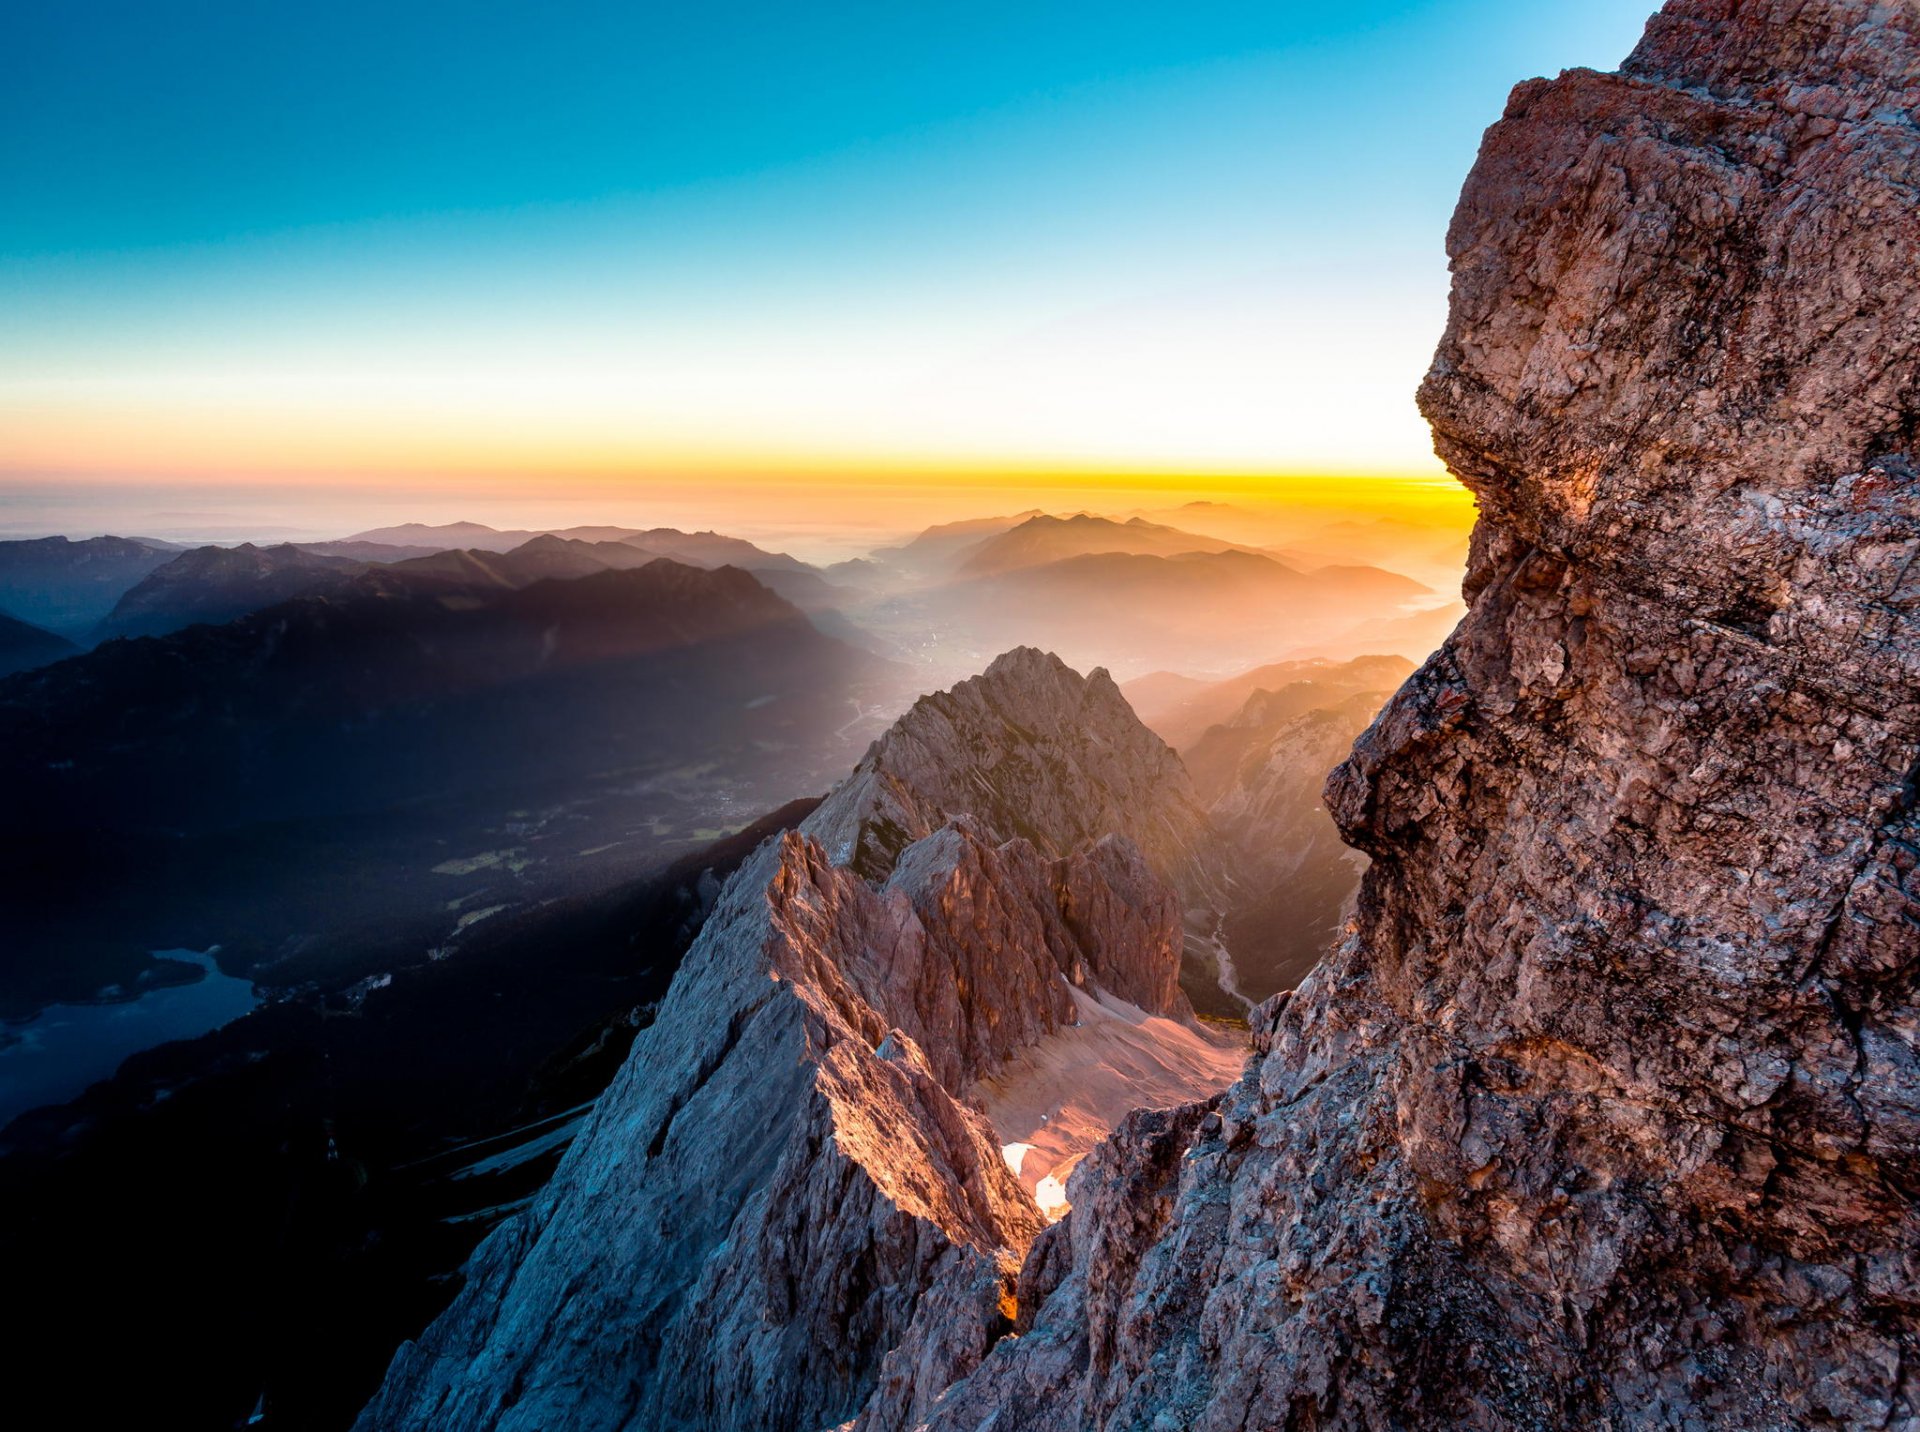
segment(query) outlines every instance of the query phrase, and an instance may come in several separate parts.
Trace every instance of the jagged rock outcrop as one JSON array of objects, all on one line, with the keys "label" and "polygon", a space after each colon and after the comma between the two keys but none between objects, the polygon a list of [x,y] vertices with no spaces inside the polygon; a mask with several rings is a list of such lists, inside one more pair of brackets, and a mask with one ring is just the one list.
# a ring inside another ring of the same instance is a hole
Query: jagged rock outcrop
[{"label": "jagged rock outcrop", "polygon": [[[1168,829],[1153,803],[1185,789],[1179,767],[1152,736],[1128,734],[1108,708],[1104,673],[1084,680],[1037,653],[1015,653],[948,697],[924,701],[797,830],[767,843],[728,883],[658,1012],[544,1192],[478,1249],[457,1300],[418,1342],[401,1349],[363,1428],[767,1429],[806,1432],[847,1421],[868,1405],[893,1421],[914,1421],[1010,1327],[1015,1276],[1044,1219],[968,1089],[1019,1053],[1071,1032],[1089,999],[1128,1000],[1138,1016],[1181,1024],[1179,900],[1126,832]],[[885,870],[851,866],[876,790],[914,833],[886,849]],[[1024,802],[964,779],[974,769],[1025,773]],[[1074,791],[1105,759],[1109,787]],[[1232,1077],[1207,1072],[1179,1100]]]},{"label": "jagged rock outcrop", "polygon": [[999,656],[983,675],[921,699],[876,745],[808,824],[835,859],[868,876],[887,873],[902,848],[940,826],[952,811],[967,812],[1004,839],[1023,835],[1045,854],[1058,856],[1111,833],[1127,834],[1170,879],[1205,885],[1207,818],[1176,755],[1137,719],[1105,669],[1082,677],[1055,656],[1023,646]]},{"label": "jagged rock outcrop", "polygon": [[1329,784],[1330,804],[1348,838],[1372,857],[1353,933],[1298,991],[1261,1011],[1258,1064],[1212,1108],[1165,1116],[1172,1150],[1131,1129],[1074,1176],[1072,1214],[1028,1258],[1021,1327],[916,1423],[941,1429],[1912,1428],[1920,1425],[1920,1131],[1916,759],[1920,752],[1920,495],[1913,452],[1920,425],[1920,18],[1913,7],[1854,0],[1675,0],[1618,75],[1580,71],[1520,86],[1486,141],[1452,226],[1452,317],[1421,396],[1441,453],[1481,501],[1462,625],[1382,713]]},{"label": "jagged rock outcrop", "polygon": [[1043,854],[1059,857],[1111,833],[1127,836],[1180,894],[1186,929],[1181,982],[1195,1004],[1212,1013],[1238,1013],[1242,1007],[1219,987],[1219,967],[1210,941],[1228,901],[1223,859],[1208,815],[1179,757],[1138,719],[1104,668],[1082,677],[1053,654],[1022,646],[997,657],[984,674],[920,699],[870,750],[849,779],[833,792],[807,826],[836,860],[869,877],[884,876],[905,846],[938,828],[952,811],[968,812],[999,840],[1023,836]]}]

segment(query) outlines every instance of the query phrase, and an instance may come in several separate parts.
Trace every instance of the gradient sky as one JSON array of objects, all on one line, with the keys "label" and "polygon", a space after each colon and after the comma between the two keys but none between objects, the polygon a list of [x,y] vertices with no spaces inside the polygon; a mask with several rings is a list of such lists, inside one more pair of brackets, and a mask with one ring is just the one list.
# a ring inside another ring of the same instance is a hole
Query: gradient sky
[{"label": "gradient sky", "polygon": [[1479,138],[1517,80],[1576,64],[1613,67],[1633,45],[1650,0],[1553,5],[1487,0],[1321,4],[537,4],[67,0],[10,11],[0,44],[0,471],[20,491],[61,483],[219,482],[624,493],[674,481],[979,480],[981,475],[1172,475],[1171,486],[1286,474],[1437,474],[1411,395],[1445,315],[1444,225]]}]

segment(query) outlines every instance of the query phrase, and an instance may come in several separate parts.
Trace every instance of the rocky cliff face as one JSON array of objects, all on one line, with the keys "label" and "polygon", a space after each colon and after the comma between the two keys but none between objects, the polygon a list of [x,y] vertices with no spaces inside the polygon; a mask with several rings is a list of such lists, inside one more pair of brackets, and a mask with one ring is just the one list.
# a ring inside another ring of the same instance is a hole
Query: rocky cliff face
[{"label": "rocky cliff face", "polygon": [[1463,624],[1384,711],[1328,786],[1347,838],[1372,856],[1355,931],[1299,991],[1262,1011],[1259,1064],[1217,1103],[1130,1122],[1069,1184],[1075,1211],[1038,1241],[1020,1279],[1019,1328],[916,1424],[941,1429],[1920,1427],[1920,1138],[1916,758],[1920,753],[1920,493],[1913,464],[1920,417],[1920,23],[1912,6],[1843,0],[1675,0],[1618,75],[1579,71],[1520,87],[1486,141],[1454,221],[1452,318],[1421,396],[1443,456],[1481,501]]},{"label": "rocky cliff face", "polygon": [[1102,672],[1084,680],[1040,653],[1019,652],[947,695],[923,701],[797,831],[768,843],[729,882],[658,1013],[536,1205],[480,1246],[458,1299],[418,1343],[403,1349],[361,1425],[370,1428],[760,1428],[812,1432],[862,1413],[910,1424],[1010,1326],[1016,1273],[1044,1218],[1004,1143],[1028,1132],[997,1130],[967,1092],[1020,1055],[1073,1044],[1089,1009],[1115,1005],[1201,1041],[1229,1066],[1202,1070],[1167,1096],[1179,1103],[1231,1079],[1240,1057],[1190,1028],[1178,986],[1180,902],[1129,833],[1156,840],[1186,820],[1184,774],[1162,745],[1138,727]]},{"label": "rocky cliff face", "polygon": [[906,845],[938,828],[952,811],[965,811],[1005,838],[1024,836],[1054,857],[1111,833],[1125,833],[1169,878],[1205,883],[1207,817],[1177,756],[1138,720],[1104,669],[1083,678],[1054,655],[1020,647],[997,658],[983,675],[921,699],[878,743],[808,825],[837,861],[867,875],[885,874]]},{"label": "rocky cliff face", "polygon": [[832,794],[808,825],[835,861],[871,878],[885,875],[906,845],[938,828],[951,812],[969,812],[1000,839],[1025,837],[1042,853],[1056,858],[1112,833],[1129,838],[1179,894],[1184,926],[1181,986],[1203,1011],[1238,1016],[1243,1006],[1221,990],[1212,935],[1228,902],[1223,858],[1209,816],[1178,756],[1140,722],[1105,669],[1082,677],[1054,655],[1021,646],[998,657],[983,675],[920,699],[873,747],[848,780]]}]

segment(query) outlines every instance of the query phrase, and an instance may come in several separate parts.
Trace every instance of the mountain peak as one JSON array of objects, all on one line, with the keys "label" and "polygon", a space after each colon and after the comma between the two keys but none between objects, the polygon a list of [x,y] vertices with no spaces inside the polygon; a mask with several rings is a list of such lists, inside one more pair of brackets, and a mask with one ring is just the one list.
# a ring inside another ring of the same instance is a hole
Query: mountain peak
[{"label": "mountain peak", "polygon": [[1300,987],[1255,1014],[1258,1065],[1211,1110],[1191,1109],[1157,1133],[1128,1128],[1075,1178],[1071,1237],[1028,1262],[1022,1322],[928,1418],[861,1422],[861,1432],[1174,1426],[1866,1428],[1913,1424],[1920,1402],[1913,1258],[1920,1115],[1916,993],[1920,596],[1906,569],[1920,539],[1920,283],[1914,5],[1672,0],[1621,76],[1578,70],[1520,85],[1484,141],[1449,231],[1450,317],[1420,395],[1440,455],[1479,499],[1463,622],[1377,716],[1323,792],[1340,832],[1372,858],[1347,935]]},{"label": "mountain peak", "polygon": [[806,823],[838,861],[873,877],[887,872],[903,847],[941,825],[950,811],[965,811],[1001,840],[1023,835],[1052,857],[1112,831],[1129,834],[1170,877],[1192,865],[1207,823],[1178,757],[1143,726],[1104,669],[1082,676],[1052,653],[1025,646],[1002,654],[982,673],[943,692],[924,696],[874,745],[846,782],[836,789]]},{"label": "mountain peak", "polygon": [[[474,1256],[461,1294],[419,1342],[402,1349],[361,1427],[580,1425],[618,1397],[621,1425],[815,1432],[870,1408],[899,1419],[922,1415],[944,1385],[975,1367],[1008,1324],[1021,1259],[1045,1228],[1039,1187],[1057,1182],[1132,1103],[1113,1065],[1152,1070],[1154,1096],[1174,1104],[1212,1093],[1239,1068],[1240,1049],[1195,1027],[1179,989],[1180,902],[1113,816],[1145,830],[1148,801],[1180,794],[1178,761],[1151,759],[1117,803],[1099,768],[1168,753],[1106,688],[1030,647],[1006,653],[983,675],[916,704],[813,818],[763,844],[727,884],[659,1010],[531,1214],[507,1223]],[[863,822],[890,826],[882,861],[858,861]]]}]

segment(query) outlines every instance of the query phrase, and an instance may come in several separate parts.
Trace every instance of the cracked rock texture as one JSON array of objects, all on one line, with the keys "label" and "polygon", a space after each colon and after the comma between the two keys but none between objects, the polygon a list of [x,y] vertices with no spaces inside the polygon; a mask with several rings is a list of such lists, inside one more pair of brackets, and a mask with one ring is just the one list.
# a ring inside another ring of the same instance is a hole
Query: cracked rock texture
[{"label": "cracked rock texture", "polygon": [[1058,857],[1109,834],[1124,833],[1181,889],[1208,884],[1209,823],[1178,756],[1140,722],[1105,669],[1081,677],[1056,656],[1023,646],[997,657],[984,674],[922,699],[875,744],[851,776],[809,820],[808,826],[837,862],[868,876],[884,875],[907,844],[929,833],[955,811],[971,814],[1002,839],[1025,836],[1042,854]]},{"label": "cracked rock texture", "polygon": [[[728,883],[659,1010],[545,1190],[477,1249],[457,1299],[417,1342],[401,1348],[361,1428],[767,1429],[804,1432],[846,1422],[870,1402],[889,1422],[912,1423],[1010,1327],[1016,1274],[1044,1219],[1010,1168],[986,1116],[956,1094],[1077,1019],[1077,993],[1104,990],[1157,1016],[1189,1017],[1178,983],[1180,901],[1128,835],[1176,830],[1192,798],[1180,765],[1136,721],[1102,672],[1083,680],[1050,657],[1024,651],[912,714],[798,830],[767,842]],[[841,833],[873,829],[871,791],[909,837],[856,871]],[[969,782],[981,771],[1020,774],[1018,793]]]},{"label": "cracked rock texture", "polygon": [[1128,1125],[1068,1183],[1075,1210],[1037,1242],[1022,1274],[1018,1329],[914,1424],[943,1429],[1755,1429],[1920,1427],[1920,1011],[1920,823],[1914,789],[1920,738],[1920,497],[1914,451],[1920,413],[1920,27],[1914,5],[1835,0],[1676,0],[1617,75],[1579,71],[1520,86],[1486,140],[1451,227],[1452,316],[1420,398],[1443,457],[1480,500],[1463,624],[1379,716],[1329,782],[1328,803],[1348,840],[1372,857],[1352,933],[1302,987],[1258,1012],[1256,1065],[1216,1103]]}]

